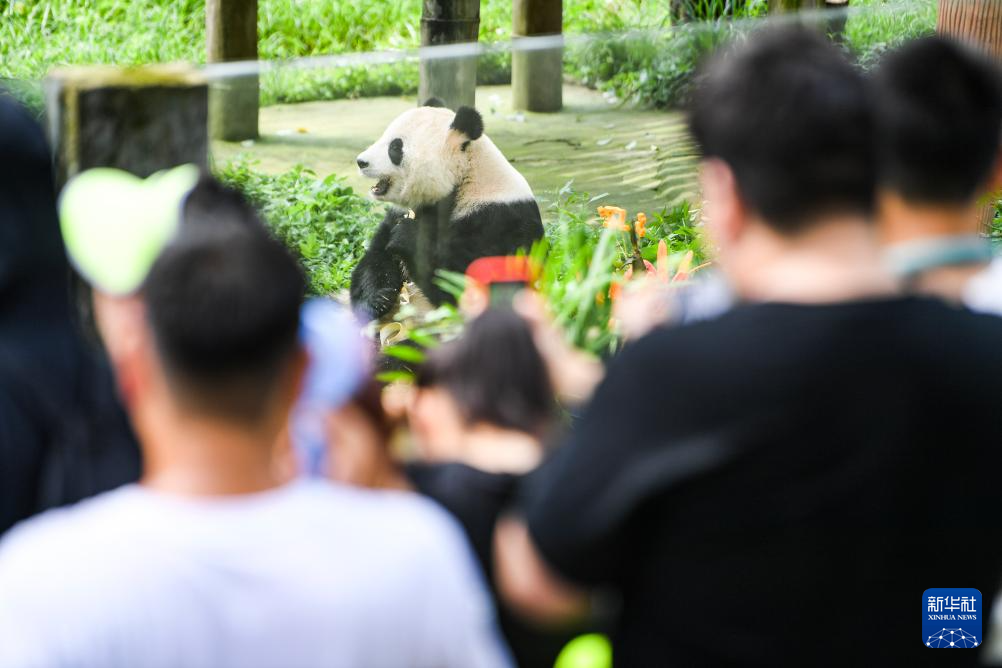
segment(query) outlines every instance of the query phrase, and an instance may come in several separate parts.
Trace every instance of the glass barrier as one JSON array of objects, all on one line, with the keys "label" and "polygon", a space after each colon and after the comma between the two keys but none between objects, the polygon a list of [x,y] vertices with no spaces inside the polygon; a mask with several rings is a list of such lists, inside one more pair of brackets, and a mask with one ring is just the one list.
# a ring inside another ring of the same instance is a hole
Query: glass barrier
[{"label": "glass barrier", "polygon": [[[712,255],[700,238],[700,198],[697,181],[698,151],[687,132],[684,109],[701,61],[724,44],[770,24],[801,22],[826,32],[867,68],[885,51],[902,41],[935,31],[936,0],[854,2],[850,8],[770,14],[764,1],[681,3],[701,7],[702,21],[672,14],[677,3],[612,2],[596,25],[618,30],[586,33],[567,29],[564,35],[488,41],[482,27],[498,18],[482,17],[481,42],[417,48],[418,31],[412,30],[402,49],[204,65],[200,71],[210,84],[210,109],[227,93],[243,89],[244,97],[231,97],[229,113],[256,115],[258,136],[234,141],[212,140],[209,164],[222,179],[243,189],[258,204],[277,231],[305,260],[314,293],[343,293],[370,237],[391,204],[407,206],[412,201],[400,195],[402,169],[414,189],[423,187],[421,180],[469,178],[454,166],[456,147],[418,116],[396,129],[400,137],[383,135],[389,127],[432,95],[473,106],[483,119],[484,143],[493,142],[507,166],[483,165],[477,196],[492,201],[519,198],[517,180],[522,176],[534,195],[550,239],[586,232],[593,237],[613,225],[628,233],[610,242],[621,253],[616,267],[656,265],[666,245],[673,269],[698,266]],[[16,60],[0,69],[6,89],[42,114],[44,90],[36,77],[19,78]],[[560,102],[554,111],[527,111],[526,89],[535,86],[549,105]],[[261,54],[275,51],[276,28],[261,16]],[[565,26],[582,24],[581,9],[565,2]],[[77,62],[114,61],[107,51],[84,51]],[[309,43],[306,20],[294,35],[299,43]],[[392,162],[391,140],[404,139],[397,151],[402,166]],[[586,255],[571,262],[579,273],[588,268]],[[36,62],[24,72],[43,73],[45,63]],[[400,177],[395,184],[381,178],[391,172]],[[482,12],[495,11],[494,3],[481,3]],[[51,65],[66,64],[53,54]],[[419,26],[419,7],[411,22]]]}]

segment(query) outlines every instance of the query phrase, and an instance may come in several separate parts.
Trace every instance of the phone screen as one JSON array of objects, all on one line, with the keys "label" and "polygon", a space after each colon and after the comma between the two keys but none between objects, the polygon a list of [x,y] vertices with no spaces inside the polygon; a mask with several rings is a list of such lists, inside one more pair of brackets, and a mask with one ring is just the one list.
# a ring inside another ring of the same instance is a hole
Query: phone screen
[{"label": "phone screen", "polygon": [[508,307],[512,306],[515,295],[526,288],[526,283],[521,281],[509,281],[505,282],[494,282],[489,285],[489,306],[494,307],[501,306]]}]

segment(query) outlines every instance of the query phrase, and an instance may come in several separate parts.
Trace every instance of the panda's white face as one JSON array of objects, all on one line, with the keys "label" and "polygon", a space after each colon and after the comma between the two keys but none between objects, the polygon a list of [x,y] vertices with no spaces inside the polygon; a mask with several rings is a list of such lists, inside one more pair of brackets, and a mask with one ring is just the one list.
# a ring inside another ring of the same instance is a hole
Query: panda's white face
[{"label": "panda's white face", "polygon": [[439,201],[450,193],[462,179],[468,168],[469,160],[464,144],[470,139],[462,132],[452,127],[456,114],[448,109],[437,107],[420,107],[403,113],[392,122],[380,138],[357,157],[357,163],[362,175],[377,180],[370,192],[376,200],[392,202],[412,209]]}]

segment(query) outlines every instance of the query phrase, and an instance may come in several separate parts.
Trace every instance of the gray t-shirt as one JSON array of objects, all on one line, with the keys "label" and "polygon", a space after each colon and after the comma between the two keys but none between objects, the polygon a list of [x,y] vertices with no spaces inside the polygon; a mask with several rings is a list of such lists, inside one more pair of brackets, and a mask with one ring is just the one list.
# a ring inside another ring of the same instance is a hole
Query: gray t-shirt
[{"label": "gray t-shirt", "polygon": [[165,668],[208,667],[491,667],[510,665],[495,629],[494,614],[481,578],[457,524],[433,503],[410,494],[351,489],[319,481],[302,481],[267,492],[229,497],[191,498],[162,494],[133,484],[65,509],[50,511],[13,529],[0,544],[0,666],[99,668],[161,666]]}]

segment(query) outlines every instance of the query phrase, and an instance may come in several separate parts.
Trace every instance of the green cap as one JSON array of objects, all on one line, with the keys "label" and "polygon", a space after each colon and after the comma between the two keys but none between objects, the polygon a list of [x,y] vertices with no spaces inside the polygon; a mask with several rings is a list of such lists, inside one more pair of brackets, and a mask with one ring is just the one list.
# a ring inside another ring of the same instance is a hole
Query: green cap
[{"label": "green cap", "polygon": [[612,668],[612,647],[607,637],[600,634],[586,634],[575,638],[568,643],[559,654],[554,668]]},{"label": "green cap", "polygon": [[84,278],[97,290],[116,295],[128,295],[138,290],[160,252],[174,235],[179,224],[183,200],[199,179],[199,168],[193,165],[186,165],[159,172],[144,180],[118,169],[97,168],[86,171],[73,178],[65,187],[60,199],[59,210],[62,235],[71,261]]}]

